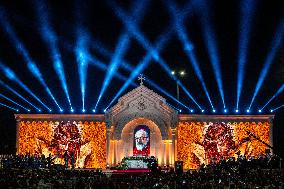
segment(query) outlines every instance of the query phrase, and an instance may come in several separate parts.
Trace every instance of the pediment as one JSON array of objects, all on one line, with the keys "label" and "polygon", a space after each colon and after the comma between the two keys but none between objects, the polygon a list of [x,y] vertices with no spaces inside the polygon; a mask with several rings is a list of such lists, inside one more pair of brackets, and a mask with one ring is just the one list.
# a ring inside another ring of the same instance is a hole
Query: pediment
[{"label": "pediment", "polygon": [[166,99],[161,96],[150,89],[143,85],[140,86],[127,93],[120,98],[119,97],[118,103],[111,108],[106,114],[108,126],[113,126],[117,128],[121,129],[130,121],[137,118],[146,118],[151,120],[157,124],[161,129],[166,130],[170,127],[176,127],[177,119],[177,111],[172,108],[166,103]]}]

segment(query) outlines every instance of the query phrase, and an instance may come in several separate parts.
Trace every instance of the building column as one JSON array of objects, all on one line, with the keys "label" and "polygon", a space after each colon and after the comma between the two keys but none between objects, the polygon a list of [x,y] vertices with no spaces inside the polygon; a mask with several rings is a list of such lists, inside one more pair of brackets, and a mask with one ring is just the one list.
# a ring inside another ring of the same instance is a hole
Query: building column
[{"label": "building column", "polygon": [[111,160],[110,147],[110,141],[111,133],[111,129],[107,128],[106,133],[106,149],[107,147],[106,151],[107,159],[107,164],[110,165],[111,164]]},{"label": "building column", "polygon": [[171,144],[172,148],[172,152],[173,154],[172,155],[172,160],[173,158],[172,162],[173,160],[172,164],[174,164],[176,160],[176,128],[173,128],[171,129],[172,133],[172,146]]}]

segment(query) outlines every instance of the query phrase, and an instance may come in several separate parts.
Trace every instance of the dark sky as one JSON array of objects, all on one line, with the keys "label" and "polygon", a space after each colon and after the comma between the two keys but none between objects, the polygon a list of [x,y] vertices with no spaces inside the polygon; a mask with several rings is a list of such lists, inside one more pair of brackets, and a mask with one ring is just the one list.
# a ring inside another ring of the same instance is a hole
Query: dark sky
[{"label": "dark sky", "polygon": [[[115,1],[95,1],[91,0],[65,1],[44,1],[45,7],[39,11],[37,6],[44,6],[38,1],[27,0],[29,1],[0,1],[2,23],[9,23],[19,40],[28,52],[31,59],[35,62],[42,74],[43,78],[61,107],[66,111],[70,112],[68,102],[61,86],[59,78],[54,70],[51,55],[52,51],[42,37],[41,22],[42,15],[46,14],[50,30],[54,31],[57,41],[58,52],[60,53],[63,65],[70,97],[75,113],[81,113],[82,106],[78,67],[78,63],[74,52],[78,41],[78,31],[84,31],[89,36],[85,47],[89,54],[108,66],[116,48],[120,36],[128,32],[131,37],[126,50],[122,57],[123,61],[129,63],[135,68],[148,51],[143,46],[130,32],[116,14],[117,9],[113,5],[117,5],[129,15],[135,10],[135,1],[131,0]],[[277,37],[276,30],[283,22],[284,0],[252,0],[254,6],[245,18],[241,17],[242,2],[250,2],[251,0],[244,1],[236,0],[207,0],[202,4],[184,1],[173,1],[179,10],[187,10],[188,17],[181,23],[186,35],[191,41],[194,47],[192,51],[195,55],[213,104],[218,114],[223,114],[223,104],[214,75],[214,70],[211,64],[211,54],[207,50],[208,39],[205,33],[210,34],[215,42],[214,54],[219,60],[223,86],[224,98],[229,113],[234,113],[236,106],[240,31],[250,28],[250,33],[246,36],[248,40],[246,65],[243,86],[239,105],[240,113],[244,113],[252,98],[258,80],[266,59],[275,44],[274,39],[279,42],[283,32]],[[171,69],[180,70],[185,70],[186,75],[180,81],[207,113],[213,113],[196,73],[176,32],[174,32],[167,43],[162,46],[160,56]],[[58,108],[37,79],[31,73],[27,67],[27,63],[23,57],[16,49],[17,45],[9,36],[2,24],[0,30],[0,61],[13,70],[19,79],[27,86],[46,104],[53,109],[53,113],[59,113]],[[162,33],[171,29],[177,29],[173,23],[173,17],[167,6],[167,1],[159,0],[145,1],[145,9],[134,18],[129,16],[128,23],[139,22],[138,26],[143,38],[148,40],[153,46]],[[281,41],[276,50],[266,77],[252,106],[252,111],[256,113],[257,109],[266,103],[271,96],[280,88],[284,80],[284,47]],[[86,72],[86,112],[90,114],[97,100],[107,72],[90,63]],[[157,84],[171,95],[176,97],[176,83],[153,58],[142,73]],[[99,114],[106,107],[125,82],[113,76],[98,106]],[[18,85],[9,79],[1,72],[0,79],[17,91],[28,100],[42,109],[44,113],[48,113],[44,107]],[[0,93],[31,109],[31,113],[37,113],[34,108],[2,86],[0,86]],[[13,116],[14,112],[0,105],[2,124],[6,126],[13,123]],[[180,101],[200,114],[199,109],[186,94],[183,90],[180,90]],[[284,104],[284,92],[277,97],[273,100],[264,111],[266,113],[271,109]],[[145,83],[151,88],[165,97],[170,104],[177,107],[177,103]],[[119,67],[118,72],[127,78],[131,73]],[[0,97],[0,102],[15,107],[12,103]],[[277,113],[277,119],[281,120],[284,111]],[[244,27],[240,26],[248,20],[252,20]],[[26,113],[24,109],[18,107],[21,113]],[[184,13],[180,11],[176,11],[178,16]],[[124,93],[130,90],[134,87],[130,86]],[[5,134],[6,139],[11,135]],[[102,53],[107,50],[108,54]]]}]

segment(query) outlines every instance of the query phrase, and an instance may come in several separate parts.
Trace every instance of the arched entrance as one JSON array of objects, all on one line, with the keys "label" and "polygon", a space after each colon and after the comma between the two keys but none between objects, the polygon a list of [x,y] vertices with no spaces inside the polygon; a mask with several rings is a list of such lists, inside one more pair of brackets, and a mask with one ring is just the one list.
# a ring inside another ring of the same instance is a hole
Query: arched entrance
[{"label": "arched entrance", "polygon": [[162,160],[163,144],[161,132],[158,126],[152,121],[148,119],[142,118],[137,118],[127,123],[123,129],[121,135],[120,146],[119,148],[121,160],[123,157],[132,156],[133,154],[133,149],[134,133],[134,129],[139,125],[145,125],[149,127],[150,131],[150,156],[154,156],[160,160],[161,162]]},{"label": "arched entrance", "polygon": [[149,127],[150,131],[150,156],[154,156],[157,158],[160,165],[167,165],[174,164],[176,149],[176,144],[175,135],[177,120],[177,112],[174,110],[167,104],[165,99],[148,88],[141,84],[141,85],[123,96],[119,99],[117,104],[107,111],[106,115],[107,127],[107,164],[112,165],[116,165],[125,157],[133,155],[133,151],[134,129],[139,125],[145,125]]}]

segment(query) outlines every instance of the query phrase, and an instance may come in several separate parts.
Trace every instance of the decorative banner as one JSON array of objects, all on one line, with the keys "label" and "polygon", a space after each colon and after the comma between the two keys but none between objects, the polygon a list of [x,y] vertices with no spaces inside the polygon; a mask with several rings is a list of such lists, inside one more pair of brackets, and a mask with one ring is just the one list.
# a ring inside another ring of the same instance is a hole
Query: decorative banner
[{"label": "decorative banner", "polygon": [[148,126],[144,125],[138,125],[134,130],[134,136],[133,151],[133,155],[136,156],[146,156],[150,155],[150,130]]},{"label": "decorative banner", "polygon": [[269,138],[270,126],[269,122],[199,122],[180,122],[178,126],[177,160],[183,161],[184,169],[197,169],[200,165],[214,162],[218,162],[223,159],[226,159],[240,155],[244,156],[247,158],[260,156],[265,154],[268,147],[264,144],[269,144]]},{"label": "decorative banner", "polygon": [[59,122],[49,121],[20,121],[19,138],[18,144],[19,144],[18,154],[27,155],[25,154],[37,155],[44,154],[47,158],[50,154],[54,159],[54,163],[59,164],[65,164],[64,158],[68,155],[69,165],[71,164],[71,159],[73,159],[75,163],[75,167],[86,168],[105,168],[106,164],[106,124],[103,122],[77,122],[63,121]]}]

